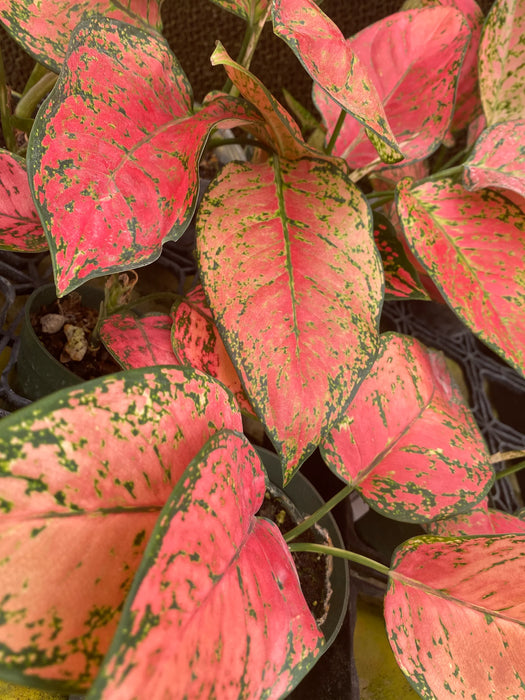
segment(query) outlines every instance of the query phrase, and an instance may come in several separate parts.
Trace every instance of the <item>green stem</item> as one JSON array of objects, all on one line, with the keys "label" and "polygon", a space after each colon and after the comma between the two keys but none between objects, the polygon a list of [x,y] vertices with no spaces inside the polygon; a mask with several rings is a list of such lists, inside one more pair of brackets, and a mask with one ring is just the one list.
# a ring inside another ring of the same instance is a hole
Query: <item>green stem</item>
[{"label": "green stem", "polygon": [[56,83],[58,76],[54,73],[48,72],[22,96],[15,110],[15,116],[22,118],[28,118],[32,116],[41,101],[50,91]]},{"label": "green stem", "polygon": [[518,463],[510,466],[502,470],[497,472],[495,476],[496,480],[499,480],[506,477],[511,475],[525,468],[525,460]]},{"label": "green stem", "polygon": [[339,135],[346,117],[346,111],[342,108],[331,136],[329,141],[325,149],[325,153],[328,155],[331,155],[333,149],[336,141]]},{"label": "green stem", "polygon": [[[246,23],[245,32],[242,41],[240,49],[236,59],[236,62],[241,65],[246,53],[252,30],[252,27],[250,23]],[[238,90],[233,84],[232,80],[228,77],[222,89],[223,92],[236,96],[239,94]]]},{"label": "green stem", "polygon": [[[271,9],[271,3],[268,3],[268,7],[264,15],[258,19],[255,23],[248,21],[246,25],[245,31],[240,49],[235,62],[242,66],[248,71],[263,28]],[[223,88],[223,92],[229,92],[230,95],[235,96],[239,95],[239,90],[233,84],[230,78],[228,78]]]},{"label": "green stem", "polygon": [[45,75],[50,72],[47,68],[41,64],[36,62],[29,77],[24,87],[23,92],[20,96],[24,95]]},{"label": "green stem", "polygon": [[241,137],[223,138],[211,138],[206,145],[206,150],[212,150],[221,146],[228,145],[240,145],[244,147],[250,146],[272,152],[268,145],[261,142],[248,136],[239,136]]},{"label": "green stem", "polygon": [[440,171],[444,171],[448,169],[467,158],[471,151],[474,146],[470,146],[463,149],[457,153],[453,156],[440,167]]},{"label": "green stem", "polygon": [[293,543],[289,545],[289,550],[293,552],[298,552],[300,551],[318,553],[345,559],[352,562],[372,569],[384,575],[388,576],[390,572],[389,568],[382,564],[362,555],[350,551],[324,545],[312,543]]},{"label": "green stem", "polygon": [[370,206],[375,207],[380,206],[389,202],[393,200],[395,196],[395,190],[386,190],[384,191],[371,193],[367,196]]},{"label": "green stem", "polygon": [[241,65],[243,65],[243,63],[253,29],[251,23],[247,22],[244,34],[239,52],[236,58],[236,62]]},{"label": "green stem", "polygon": [[258,43],[260,38],[261,33],[271,10],[272,3],[269,3],[265,13],[257,20],[256,24],[251,26],[251,31],[241,65],[248,70],[249,68]]},{"label": "green stem", "polygon": [[427,182],[433,182],[439,180],[443,178],[452,177],[462,174],[464,167],[463,165],[458,165],[442,170],[419,180],[417,183],[418,185],[423,184]]},{"label": "green stem", "polygon": [[353,486],[348,485],[336,494],[321,507],[295,527],[284,535],[285,542],[290,542],[315,524],[353,491]]},{"label": "green stem", "polygon": [[160,301],[164,300],[173,302],[181,296],[173,292],[156,292],[143,296],[137,298],[137,299],[130,301],[125,304],[115,307],[112,311],[112,313],[121,313],[132,309],[137,306],[152,301]]},{"label": "green stem", "polygon": [[1,50],[0,51],[0,119],[2,127],[2,131],[6,147],[9,151],[14,153],[16,150],[16,138],[14,128],[12,123],[11,114],[9,103],[9,90],[7,86],[5,71]]}]

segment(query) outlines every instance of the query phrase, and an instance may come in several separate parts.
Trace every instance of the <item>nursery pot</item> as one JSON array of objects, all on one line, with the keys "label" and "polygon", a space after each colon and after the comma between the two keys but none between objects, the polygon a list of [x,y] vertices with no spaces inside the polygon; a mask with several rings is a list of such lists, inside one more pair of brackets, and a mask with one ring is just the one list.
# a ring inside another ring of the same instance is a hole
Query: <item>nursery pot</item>
[{"label": "nursery pot", "polygon": [[[280,461],[276,454],[264,448],[255,447],[263,463],[271,483],[284,492],[302,518],[311,514],[324,504],[324,500],[309,481],[299,471],[290,482],[283,488],[282,470]],[[337,557],[332,557],[332,569],[329,575],[329,583],[331,591],[327,612],[324,621],[320,624],[320,628],[324,635],[326,643],[322,651],[325,652],[335,640],[344,621],[348,605],[350,589],[350,583],[348,567],[346,561]],[[332,514],[328,513],[318,523],[321,529],[327,532],[332,546],[339,548],[345,547],[341,533]],[[298,537],[298,543],[303,538]]]},{"label": "nursery pot", "polygon": [[[59,389],[77,384],[84,381],[66,366],[54,357],[44,346],[36,334],[31,323],[31,315],[39,310],[44,306],[51,304],[57,299],[55,284],[49,284],[38,288],[33,292],[26,302],[20,337],[20,344],[17,362],[17,375],[16,382],[18,391],[31,400],[36,400]],[[86,286],[78,290],[83,305],[92,309],[98,309],[104,297],[103,290]]]}]

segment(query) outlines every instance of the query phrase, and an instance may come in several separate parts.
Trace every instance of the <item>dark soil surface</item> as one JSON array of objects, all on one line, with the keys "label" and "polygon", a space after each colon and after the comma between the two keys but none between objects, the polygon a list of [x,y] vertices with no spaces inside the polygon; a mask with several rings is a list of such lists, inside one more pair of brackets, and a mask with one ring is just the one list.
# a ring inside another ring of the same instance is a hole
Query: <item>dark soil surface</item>
[{"label": "dark soil surface", "polygon": [[79,361],[73,360],[63,351],[68,341],[63,328],[55,333],[43,333],[41,319],[48,314],[55,314],[64,316],[66,323],[83,329],[88,339],[97,322],[98,310],[83,306],[79,294],[73,292],[67,297],[42,308],[31,316],[31,323],[37,336],[49,353],[73,372],[83,379],[87,380],[122,370],[101,343],[97,348],[89,347],[83,359]]}]

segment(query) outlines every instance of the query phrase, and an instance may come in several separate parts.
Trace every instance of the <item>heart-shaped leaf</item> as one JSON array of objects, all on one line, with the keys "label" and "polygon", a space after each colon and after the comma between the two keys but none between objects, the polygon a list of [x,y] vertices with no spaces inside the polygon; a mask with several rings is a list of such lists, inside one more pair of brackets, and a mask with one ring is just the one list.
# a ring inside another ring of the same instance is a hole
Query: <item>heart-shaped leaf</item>
[{"label": "heart-shaped leaf", "polygon": [[385,276],[385,300],[408,299],[429,299],[428,295],[421,282],[416,268],[409,259],[403,246],[390,220],[379,212],[374,212],[374,238],[382,259]]},{"label": "heart-shaped leaf", "polygon": [[514,515],[488,507],[488,498],[484,500],[468,512],[444,519],[435,520],[427,525],[427,533],[442,536],[455,536],[484,535],[508,533],[525,533],[525,520]]},{"label": "heart-shaped leaf", "polygon": [[100,332],[100,336],[106,347],[118,363],[125,369],[129,369],[169,364],[179,364],[173,351],[171,340],[172,321],[170,316],[165,314],[150,314],[140,317],[130,314],[121,314],[117,313],[112,315],[103,322]]},{"label": "heart-shaped leaf", "polygon": [[419,0],[418,6],[424,7],[445,6],[452,7],[460,11],[468,24],[471,34],[470,41],[462,65],[457,88],[454,113],[451,127],[451,131],[458,131],[468,126],[475,116],[481,112],[481,102],[478,81],[478,55],[481,35],[484,19],[483,13],[475,0]]},{"label": "heart-shaped leaf", "polygon": [[479,53],[479,80],[482,103],[488,126],[501,122],[523,118],[525,111],[525,73],[523,66],[525,59],[525,46],[523,42],[523,35],[525,31],[525,0],[496,0],[493,4],[484,24]]},{"label": "heart-shaped leaf", "polygon": [[[426,273],[413,255],[404,237],[393,198],[382,207],[386,216],[374,209],[374,236],[382,259],[385,272],[385,299],[409,298],[414,299],[429,299],[429,294],[425,288],[422,276],[427,277]],[[422,179],[428,175],[428,161],[416,161],[403,166],[384,168],[370,174],[369,181],[375,192],[381,193],[386,190],[390,193],[395,189],[397,182],[404,177],[410,176],[416,179]],[[371,203],[374,207],[374,195],[371,195]]]},{"label": "heart-shaped leaf", "polygon": [[206,373],[220,381],[233,393],[241,409],[251,415],[256,415],[245,393],[238,375],[229,356],[213,319],[210,308],[203,310],[204,302],[195,304],[189,299],[181,299],[173,304],[171,311],[172,322],[171,339],[173,350],[180,364],[189,366]]},{"label": "heart-shaped leaf", "polygon": [[228,128],[250,119],[261,123],[261,117],[233,98],[222,96],[208,102],[196,114],[191,111],[191,88],[178,62],[163,39],[122,23],[98,18],[82,22],[73,35],[65,65],[57,84],[36,119],[29,146],[29,171],[34,195],[49,242],[58,292],[63,295],[93,277],[147,264],[159,257],[163,242],[179,238],[190,222],[199,192],[198,163],[210,129],[221,123]]},{"label": "heart-shaped leaf", "polygon": [[525,659],[523,653],[525,638],[525,535],[509,534],[483,537],[455,538],[422,537],[410,540],[396,551],[391,568],[389,588],[385,598],[385,620],[391,644],[399,665],[420,695],[425,698],[521,698],[525,684]]},{"label": "heart-shaped leaf", "polygon": [[465,186],[472,191],[482,188],[496,188],[513,190],[521,196],[525,196],[525,153],[523,145],[525,140],[525,120],[514,120],[496,124],[483,131],[470,158],[465,164],[464,177]]},{"label": "heart-shaped leaf", "polygon": [[490,347],[523,374],[525,363],[525,288],[522,272],[522,262],[525,258],[525,214],[507,198],[491,190],[470,192],[448,180],[424,183],[411,190],[409,181],[402,181],[398,187],[398,210],[408,243],[456,314]]},{"label": "heart-shaped leaf", "polygon": [[15,40],[41,63],[58,73],[64,58],[72,32],[80,21],[89,15],[98,14],[146,29],[153,28],[160,32],[162,28],[160,9],[163,0],[126,0],[117,3],[110,0],[79,0],[73,3],[68,0],[0,0],[0,19]]},{"label": "heart-shaped leaf", "polygon": [[83,383],[81,387],[60,391],[2,419],[0,438],[0,508],[3,526],[0,532],[0,667],[12,680],[65,690],[86,689],[92,680],[115,631],[121,608],[155,521],[181,474],[213,433],[224,428],[240,430],[243,424],[233,399],[218,382],[190,369],[166,367],[126,372]]},{"label": "heart-shaped leaf", "polygon": [[402,521],[423,522],[466,510],[479,501],[492,485],[493,473],[482,437],[458,390],[454,387],[442,356],[427,349],[415,339],[387,332],[382,338],[376,362],[356,393],[343,418],[321,445],[323,459],[335,473],[358,489],[363,497],[373,508],[389,517]]},{"label": "heart-shaped leaf", "polygon": [[32,200],[25,163],[22,159],[5,150],[0,150],[0,249],[22,252],[34,252],[47,250],[47,243],[41,223]]},{"label": "heart-shaped leaf", "polygon": [[318,87],[317,95],[321,90],[335,100],[336,122],[341,108],[357,119],[358,123],[371,130],[384,143],[386,148],[396,153],[399,159],[402,155],[386,116],[382,102],[376,86],[374,77],[369,71],[368,64],[362,61],[352,45],[346,41],[338,28],[322,11],[313,0],[274,0],[272,11],[274,32],[290,46]]},{"label": "heart-shaped leaf", "polygon": [[[283,460],[285,479],[289,478],[318,444],[322,434],[341,416],[352,395],[373,361],[377,345],[377,327],[383,280],[379,257],[373,241],[371,215],[364,196],[339,169],[318,160],[287,161],[273,158],[265,164],[228,163],[208,190],[201,205],[197,221],[197,252],[202,279],[216,323],[251,402]],[[225,277],[225,268],[235,272]],[[229,204],[234,196],[235,208]]]},{"label": "heart-shaped leaf", "polygon": [[275,523],[254,517],[264,498],[265,480],[259,458],[244,437],[230,432],[223,432],[210,440],[186,471],[162,512],[127,601],[116,636],[99,675],[88,697],[104,699],[141,696],[201,699],[235,697],[282,697],[305,675],[319,653],[322,637],[302,595],[297,574],[285,542]]},{"label": "heart-shaped leaf", "polygon": [[[211,57],[212,65],[224,65],[228,76],[244,98],[254,105],[263,116],[265,121],[265,128],[268,136],[265,140],[269,142],[280,156],[292,160],[308,157],[315,157],[321,159],[325,159],[346,170],[346,163],[340,159],[329,156],[305,143],[299,127],[291,116],[255,76],[243,67],[231,59],[220,42]],[[260,128],[257,124],[258,130],[260,137]]]},{"label": "heart-shaped leaf", "polygon": [[[369,69],[371,78],[376,86],[389,124],[406,160],[422,160],[436,150],[447,134],[451,124],[458,75],[470,35],[468,26],[460,12],[450,7],[432,7],[409,11],[399,12],[369,26],[347,41],[350,48]],[[335,144],[334,153],[344,158],[353,169],[363,167],[377,160],[376,153],[359,121],[347,117]],[[325,121],[329,134],[333,131],[339,117],[340,107],[318,87],[314,86],[314,100]]]}]

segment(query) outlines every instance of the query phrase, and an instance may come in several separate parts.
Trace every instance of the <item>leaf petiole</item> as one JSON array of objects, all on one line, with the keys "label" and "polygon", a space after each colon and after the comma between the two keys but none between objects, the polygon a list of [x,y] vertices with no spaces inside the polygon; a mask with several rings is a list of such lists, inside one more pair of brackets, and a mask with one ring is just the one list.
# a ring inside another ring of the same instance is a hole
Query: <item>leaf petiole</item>
[{"label": "leaf petiole", "polygon": [[496,472],[495,477],[496,481],[501,479],[509,476],[525,468],[525,460],[510,466],[500,471]]},{"label": "leaf petiole", "polygon": [[16,138],[13,125],[9,101],[9,91],[6,80],[6,76],[4,66],[2,55],[0,49],[0,119],[2,127],[2,132],[7,150],[13,153],[16,151]]},{"label": "leaf petiole", "polygon": [[51,90],[59,77],[54,73],[48,72],[41,77],[39,81],[23,94],[18,103],[15,110],[15,115],[20,118],[28,118],[32,116],[41,101]]},{"label": "leaf petiole", "polygon": [[284,536],[285,541],[288,543],[309,529],[314,525],[325,515],[329,512],[340,502],[349,495],[353,491],[353,487],[348,485],[336,494],[328,501],[326,503],[291,530],[287,532]]},{"label": "leaf petiole", "polygon": [[329,556],[333,556],[345,559],[354,563],[365,566],[387,576],[389,575],[390,569],[386,566],[367,557],[347,550],[314,543],[293,543],[289,545],[290,551],[295,552],[303,551],[324,554]]},{"label": "leaf petiole", "polygon": [[342,108],[337,121],[329,141],[325,149],[325,153],[330,156],[332,152],[345,120],[347,112]]},{"label": "leaf petiole", "polygon": [[465,167],[461,164],[440,171],[421,179],[417,182],[416,186],[429,182],[433,182],[439,180],[447,178],[452,178],[462,174]]}]

